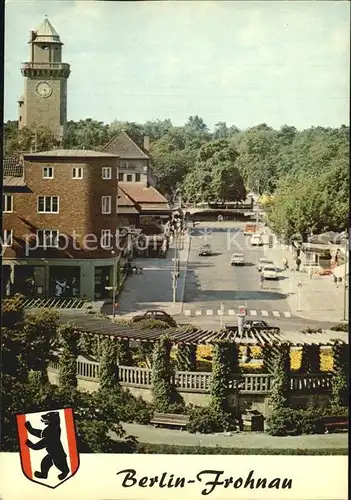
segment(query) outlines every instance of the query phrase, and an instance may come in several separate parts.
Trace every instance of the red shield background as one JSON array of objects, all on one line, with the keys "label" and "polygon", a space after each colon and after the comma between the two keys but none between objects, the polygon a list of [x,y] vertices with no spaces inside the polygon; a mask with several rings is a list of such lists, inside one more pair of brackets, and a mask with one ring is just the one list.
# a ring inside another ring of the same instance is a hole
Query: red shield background
[{"label": "red shield background", "polygon": [[[22,469],[25,476],[30,480],[51,488],[55,488],[73,476],[77,471],[79,467],[79,456],[77,446],[76,431],[73,411],[71,407],[64,409],[57,409],[17,415],[17,422],[19,442],[19,447]],[[32,450],[26,444],[27,438],[34,443],[38,442],[40,438],[34,436],[29,433],[25,426],[27,419],[35,429],[43,429],[47,426],[41,421],[41,416],[51,411],[55,411],[59,413],[60,417],[61,437],[61,442],[67,456],[67,462],[70,472],[64,480],[59,480],[57,475],[61,472],[54,465],[50,468],[47,479],[41,479],[34,476],[34,471],[40,471],[40,467],[41,461],[47,453],[46,449],[38,450]]]}]

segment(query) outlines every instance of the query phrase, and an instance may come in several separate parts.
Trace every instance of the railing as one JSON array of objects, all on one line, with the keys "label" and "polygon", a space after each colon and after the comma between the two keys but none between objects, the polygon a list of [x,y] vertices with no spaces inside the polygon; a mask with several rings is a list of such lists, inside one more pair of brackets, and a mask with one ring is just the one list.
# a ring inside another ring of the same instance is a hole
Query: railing
[{"label": "railing", "polygon": [[22,63],[21,68],[24,69],[50,69],[65,70],[69,70],[71,66],[67,63],[61,63],[45,62],[39,63],[41,62],[24,62],[26,63]]},{"label": "railing", "polygon": [[187,391],[208,392],[210,388],[210,384],[212,379],[212,374],[209,372],[192,372],[176,371],[174,381],[175,385],[178,389]]},{"label": "railing", "polygon": [[137,386],[147,387],[151,387],[152,384],[151,379],[151,375],[152,373],[150,369],[144,368],[133,367],[125,366],[119,366],[119,381],[122,385]]},{"label": "railing", "polygon": [[[245,394],[262,394],[271,392],[273,385],[273,377],[269,374],[239,374],[233,375],[229,383],[229,389],[233,390],[237,390]],[[297,393],[323,392],[331,390],[332,378],[332,374],[328,373],[321,373],[319,374],[293,374],[290,379],[290,392]],[[212,372],[196,372],[176,371],[174,377],[173,382],[179,391],[199,392],[208,393],[210,389],[212,378]],[[152,370],[147,368],[143,368],[128,366],[119,366],[119,381],[121,385],[136,387],[152,388]],[[77,363],[77,377],[83,379],[99,382],[99,363],[79,356]],[[59,362],[56,360],[50,362],[49,369],[54,372],[58,372],[59,368]]]},{"label": "railing", "polygon": [[312,375],[303,374],[293,375],[290,380],[290,387],[291,391],[296,392],[323,391],[327,391],[331,390],[332,382],[332,374],[328,373],[322,374],[310,374]]}]

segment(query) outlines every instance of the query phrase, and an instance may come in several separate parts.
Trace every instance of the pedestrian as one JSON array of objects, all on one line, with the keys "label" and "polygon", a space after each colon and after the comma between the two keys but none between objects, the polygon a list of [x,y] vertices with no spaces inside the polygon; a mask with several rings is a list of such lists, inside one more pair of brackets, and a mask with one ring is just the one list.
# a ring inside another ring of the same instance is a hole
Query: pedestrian
[{"label": "pedestrian", "polygon": [[284,270],[287,270],[288,268],[288,261],[286,257],[285,257],[282,259],[283,265]]},{"label": "pedestrian", "polygon": [[340,250],[339,247],[336,251],[334,259],[336,266],[338,265],[340,254]]},{"label": "pedestrian", "polygon": [[296,260],[296,270],[299,271],[300,271],[301,260],[300,257],[297,257]]},{"label": "pedestrian", "polygon": [[264,277],[262,273],[260,275],[260,288],[263,289],[264,281]]},{"label": "pedestrian", "polygon": [[334,273],[333,275],[333,279],[334,283],[336,286],[337,289],[338,287],[338,279],[335,275]]}]

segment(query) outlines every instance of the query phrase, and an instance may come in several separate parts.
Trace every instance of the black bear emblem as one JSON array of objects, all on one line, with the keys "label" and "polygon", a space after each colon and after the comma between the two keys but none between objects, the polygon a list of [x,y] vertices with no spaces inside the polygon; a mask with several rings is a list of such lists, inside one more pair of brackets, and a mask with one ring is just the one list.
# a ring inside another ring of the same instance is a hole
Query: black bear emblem
[{"label": "black bear emblem", "polygon": [[67,462],[67,456],[61,442],[61,435],[60,416],[57,411],[44,414],[41,416],[41,420],[45,425],[44,429],[34,429],[29,421],[25,421],[25,426],[29,433],[36,437],[41,438],[36,444],[27,439],[26,444],[28,447],[34,450],[46,449],[47,454],[43,459],[41,463],[41,470],[34,472],[34,477],[46,479],[48,476],[48,471],[54,464],[61,472],[58,476],[58,480],[63,480],[70,472]]}]

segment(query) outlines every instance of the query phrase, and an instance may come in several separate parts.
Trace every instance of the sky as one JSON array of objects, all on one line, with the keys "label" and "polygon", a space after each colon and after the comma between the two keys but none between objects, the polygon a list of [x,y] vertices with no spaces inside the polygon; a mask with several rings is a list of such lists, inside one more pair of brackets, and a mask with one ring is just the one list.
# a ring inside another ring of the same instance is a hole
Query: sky
[{"label": "sky", "polygon": [[108,123],[117,120],[143,123],[150,120],[171,118],[173,125],[183,125],[190,115],[199,115],[211,129],[220,120],[243,129],[263,123],[276,128],[286,124],[302,129],[312,126],[338,127],[349,122],[349,40],[350,4],[343,1],[203,1],[125,2],[69,0],[6,0],[5,13],[5,121],[17,119],[17,100],[23,93],[23,80],[19,65],[29,59],[29,31],[36,28],[46,14],[64,43],[62,61],[71,64],[71,74],[68,81],[68,120],[91,118]]}]

